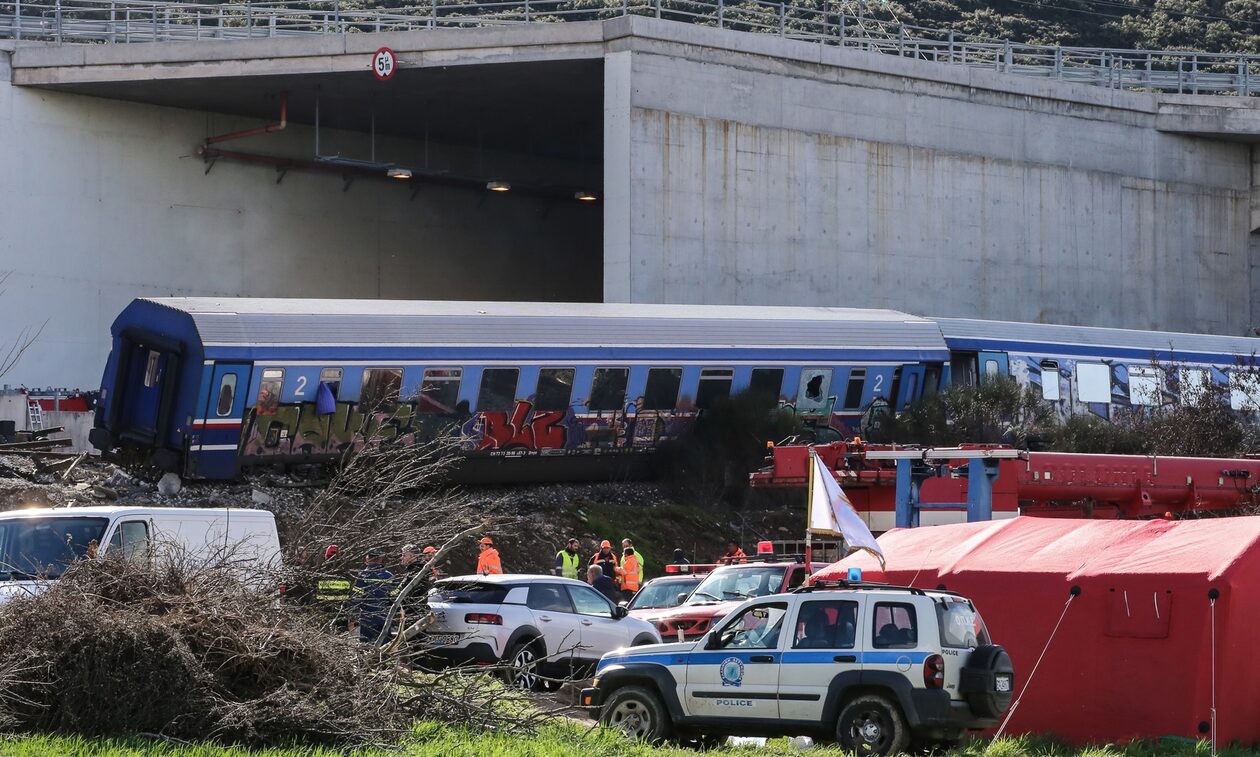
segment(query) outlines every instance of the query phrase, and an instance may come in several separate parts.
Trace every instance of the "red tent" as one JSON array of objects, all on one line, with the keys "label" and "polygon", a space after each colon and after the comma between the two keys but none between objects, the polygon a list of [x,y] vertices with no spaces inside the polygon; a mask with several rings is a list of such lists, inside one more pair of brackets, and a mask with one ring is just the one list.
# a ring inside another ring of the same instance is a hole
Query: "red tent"
[{"label": "red tent", "polygon": [[[870,557],[858,553],[817,573],[819,578],[843,578],[851,565],[863,568],[863,579],[958,591],[975,601],[995,642],[1007,648],[1016,667],[1018,708],[1006,732],[1052,734],[1073,744],[1173,735],[1207,738],[1211,722],[1213,666],[1219,742],[1260,742],[1260,660],[1255,651],[1260,635],[1260,517],[1172,521],[1077,520],[1021,517],[1009,520],[888,531],[879,540],[888,562],[885,574]],[[1028,677],[1061,615],[1061,623],[1027,691]],[[1064,609],[1074,586],[1080,594]]]}]

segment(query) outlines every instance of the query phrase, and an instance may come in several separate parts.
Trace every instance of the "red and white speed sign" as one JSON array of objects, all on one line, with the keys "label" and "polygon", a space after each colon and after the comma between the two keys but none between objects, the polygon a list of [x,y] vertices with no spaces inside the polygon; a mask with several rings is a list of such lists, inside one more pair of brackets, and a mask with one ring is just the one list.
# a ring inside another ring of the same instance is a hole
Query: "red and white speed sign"
[{"label": "red and white speed sign", "polygon": [[390,79],[393,75],[396,69],[396,57],[394,52],[388,47],[382,47],[374,53],[372,61],[372,69],[375,76],[378,80],[385,81]]}]

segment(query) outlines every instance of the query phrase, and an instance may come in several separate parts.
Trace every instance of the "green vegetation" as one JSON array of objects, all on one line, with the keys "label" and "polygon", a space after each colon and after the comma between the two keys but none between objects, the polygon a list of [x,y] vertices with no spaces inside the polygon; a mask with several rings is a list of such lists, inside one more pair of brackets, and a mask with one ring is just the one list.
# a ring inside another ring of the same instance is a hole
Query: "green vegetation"
[{"label": "green vegetation", "polygon": [[[654,747],[628,742],[616,734],[571,723],[549,726],[530,739],[425,723],[417,727],[413,738],[397,750],[362,750],[350,752],[303,747],[269,749],[261,751],[205,745],[187,745],[143,737],[98,740],[75,737],[32,736],[6,738],[0,742],[0,752],[7,757],[414,757],[429,755],[448,757],[548,757],[565,754],[580,754],[586,757],[688,757],[699,753],[682,747]],[[978,741],[944,754],[960,757],[1070,757],[1199,757],[1211,754],[1207,742],[1175,739],[1078,749],[1067,748],[1046,739],[1019,737],[992,742]],[[745,755],[811,755],[815,757],[838,757],[843,753],[834,748],[817,748],[805,751],[792,747],[786,739],[776,739],[764,747],[727,747],[704,754]],[[1254,750],[1230,748],[1218,752],[1223,757],[1245,757],[1260,754]]]}]

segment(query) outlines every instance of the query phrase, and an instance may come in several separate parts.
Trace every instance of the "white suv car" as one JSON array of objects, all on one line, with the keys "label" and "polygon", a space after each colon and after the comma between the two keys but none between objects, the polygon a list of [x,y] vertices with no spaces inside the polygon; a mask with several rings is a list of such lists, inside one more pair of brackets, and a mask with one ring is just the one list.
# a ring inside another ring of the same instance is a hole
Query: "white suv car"
[{"label": "white suv car", "polygon": [[515,686],[530,689],[543,688],[546,678],[585,677],[603,655],[619,648],[659,643],[661,639],[654,625],[626,616],[626,609],[613,604],[595,589],[579,581],[550,575],[470,575],[439,580],[427,596],[427,605],[435,618],[419,641],[426,650],[425,657],[429,664],[508,664],[507,679]]},{"label": "white suv car", "polygon": [[779,736],[810,735],[862,754],[894,754],[905,750],[911,742],[956,742],[968,730],[993,727],[1009,705],[1015,684],[1010,659],[1002,648],[991,644],[982,620],[970,600],[950,592],[845,582],[756,598],[741,604],[699,640],[614,652],[601,660],[592,687],[582,690],[581,705],[597,710],[602,723],[652,742],[675,734],[704,741],[726,735]]}]

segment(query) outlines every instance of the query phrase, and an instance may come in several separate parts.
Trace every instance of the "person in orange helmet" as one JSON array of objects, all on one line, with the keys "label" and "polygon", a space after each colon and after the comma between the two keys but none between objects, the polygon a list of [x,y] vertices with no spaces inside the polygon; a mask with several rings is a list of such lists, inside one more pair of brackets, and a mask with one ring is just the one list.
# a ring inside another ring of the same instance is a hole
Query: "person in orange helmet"
[{"label": "person in orange helmet", "polygon": [[483,537],[479,542],[479,548],[480,552],[477,564],[476,573],[481,575],[504,574],[498,550],[494,548],[492,539],[489,537]]},{"label": "person in orange helmet", "polygon": [[607,539],[600,542],[600,550],[592,556],[588,564],[591,565],[600,565],[603,575],[608,577],[614,581],[618,581],[620,562],[618,556],[612,549],[611,543]]}]

